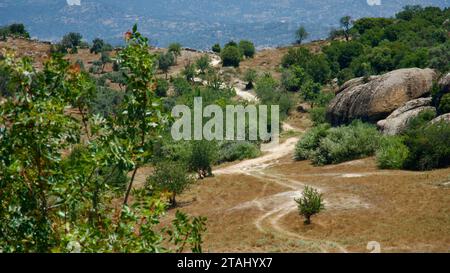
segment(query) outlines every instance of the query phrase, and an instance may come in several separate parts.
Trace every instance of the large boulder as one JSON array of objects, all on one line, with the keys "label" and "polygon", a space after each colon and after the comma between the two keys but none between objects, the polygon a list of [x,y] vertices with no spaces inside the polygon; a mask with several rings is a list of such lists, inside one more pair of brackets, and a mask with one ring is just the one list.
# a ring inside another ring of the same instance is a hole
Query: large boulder
[{"label": "large boulder", "polygon": [[327,118],[333,125],[337,125],[350,122],[355,119],[359,119],[370,122],[376,122],[389,116],[393,111],[409,101],[429,94],[433,86],[433,82],[436,78],[436,73],[431,69],[409,68],[411,69],[400,69],[375,77],[354,79],[344,84],[345,89],[338,93],[336,97],[332,100],[327,109]]},{"label": "large boulder", "polygon": [[411,119],[419,115],[423,111],[428,110],[436,112],[435,108],[431,106],[432,98],[421,98],[410,101],[406,103],[402,106],[396,110],[390,115],[386,119],[378,121],[377,126],[384,134],[389,135],[396,135],[402,133],[407,127]]},{"label": "large boulder", "polygon": [[438,83],[440,90],[441,94],[450,93],[450,72],[443,76],[442,76]]}]

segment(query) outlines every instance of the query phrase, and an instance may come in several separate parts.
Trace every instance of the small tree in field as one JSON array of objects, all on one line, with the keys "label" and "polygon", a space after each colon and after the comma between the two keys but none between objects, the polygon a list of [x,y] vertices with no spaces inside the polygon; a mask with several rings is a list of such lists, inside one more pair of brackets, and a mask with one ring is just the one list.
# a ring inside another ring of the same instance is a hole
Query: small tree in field
[{"label": "small tree in field", "polygon": [[325,209],[324,205],[323,200],[322,194],[315,189],[306,185],[303,192],[301,198],[295,199],[298,205],[299,214],[305,218],[305,226],[311,224],[311,217],[314,215],[319,213]]},{"label": "small tree in field", "polygon": [[194,182],[194,178],[188,174],[187,169],[185,166],[179,163],[173,162],[168,161],[157,164],[154,172],[147,180],[147,186],[152,188],[152,190],[165,191],[170,194],[170,203],[171,207],[176,207],[177,204],[176,200],[176,196],[184,191],[188,186]]}]

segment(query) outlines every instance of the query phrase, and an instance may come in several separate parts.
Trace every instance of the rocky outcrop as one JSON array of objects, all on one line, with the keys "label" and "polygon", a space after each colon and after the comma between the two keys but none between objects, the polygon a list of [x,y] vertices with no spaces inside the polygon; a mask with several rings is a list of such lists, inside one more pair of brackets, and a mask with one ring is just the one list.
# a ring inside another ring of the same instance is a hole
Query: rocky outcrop
[{"label": "rocky outcrop", "polygon": [[443,121],[446,122],[450,123],[450,113],[448,113],[437,117],[430,122],[431,124],[435,124],[435,123]]},{"label": "rocky outcrop", "polygon": [[440,90],[441,94],[450,93],[450,72],[449,72],[440,79],[438,83]]},{"label": "rocky outcrop", "polygon": [[432,98],[421,98],[409,101],[402,106],[396,110],[384,120],[380,120],[377,124],[378,128],[385,134],[390,135],[396,135],[402,133],[407,127],[411,119],[419,115],[423,111],[429,110],[436,112],[435,108],[431,106]]},{"label": "rocky outcrop", "polygon": [[351,80],[343,85],[342,91],[332,100],[327,109],[327,118],[333,125],[337,125],[350,122],[355,119],[360,119],[370,122],[376,122],[387,117],[395,110],[407,102],[414,99],[422,97],[430,93],[433,83],[436,78],[436,73],[431,69],[409,68],[411,69],[401,69],[390,72],[380,76],[371,77],[367,79],[360,78]]}]

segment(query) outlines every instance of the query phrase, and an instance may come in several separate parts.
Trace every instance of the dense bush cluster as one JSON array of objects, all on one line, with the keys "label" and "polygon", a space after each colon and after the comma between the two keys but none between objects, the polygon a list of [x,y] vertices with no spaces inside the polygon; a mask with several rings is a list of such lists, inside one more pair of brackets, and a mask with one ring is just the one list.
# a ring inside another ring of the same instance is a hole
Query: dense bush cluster
[{"label": "dense bush cluster", "polygon": [[334,164],[374,155],[380,143],[380,134],[374,126],[357,121],[349,125],[329,129],[328,125],[321,125],[307,132],[303,138],[298,143],[296,147],[295,156],[296,160],[310,159],[315,165]]},{"label": "dense bush cluster", "polygon": [[220,45],[213,45],[213,52],[220,52],[223,66],[239,67],[240,62],[244,57],[248,58],[252,58],[256,52],[255,46],[251,41],[245,40],[241,40],[238,45],[235,41],[231,41],[225,45],[223,49],[220,48]]},{"label": "dense bush cluster", "polygon": [[446,167],[450,165],[450,124],[444,121],[432,124],[429,121],[434,117],[433,113],[424,112],[411,121],[407,130],[401,136],[382,136],[374,126],[357,121],[347,126],[332,128],[326,123],[318,125],[309,130],[296,145],[295,160],[310,160],[316,165],[333,164],[375,155],[379,167],[383,169],[400,169],[423,170]]}]

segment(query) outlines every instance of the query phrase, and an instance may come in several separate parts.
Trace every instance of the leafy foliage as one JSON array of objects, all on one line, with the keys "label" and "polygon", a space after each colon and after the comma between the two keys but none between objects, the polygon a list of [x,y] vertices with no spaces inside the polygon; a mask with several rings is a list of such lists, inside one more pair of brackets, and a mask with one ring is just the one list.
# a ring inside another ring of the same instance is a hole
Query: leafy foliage
[{"label": "leafy foliage", "polygon": [[382,138],[379,149],[377,150],[376,155],[378,167],[382,169],[400,169],[404,167],[405,162],[409,155],[409,151],[407,147],[403,143],[403,139],[400,137],[391,136],[393,137],[386,137]]},{"label": "leafy foliage", "polygon": [[[160,195],[150,195],[144,190],[134,190],[132,205],[128,200],[137,170],[152,157],[153,145],[166,125],[167,116],[161,111],[161,104],[154,94],[154,57],[149,51],[148,40],[140,35],[136,26],[128,36],[127,46],[118,55],[120,65],[126,70],[127,89],[115,115],[96,116],[90,111],[96,88],[94,80],[77,66],[71,65],[58,54],[49,59],[41,71],[35,70],[28,59],[18,59],[8,53],[0,63],[1,71],[6,71],[10,76],[11,83],[6,87],[10,95],[0,105],[0,191],[2,195],[0,202],[0,252],[156,252],[173,251],[182,252],[188,246],[193,251],[201,251],[201,235],[205,228],[205,219],[201,217],[192,218],[178,211],[172,225],[160,229],[159,220],[167,208]],[[123,205],[117,209],[112,206],[112,199],[117,197],[124,194]],[[132,171],[130,179],[123,175]]]},{"label": "leafy foliage", "polygon": [[193,177],[189,175],[185,166],[177,162],[166,161],[157,164],[154,171],[152,175],[148,177],[147,182],[147,187],[151,189],[164,192],[168,192],[170,195],[170,199],[169,197],[171,207],[175,207],[177,205],[176,198],[177,195],[182,193],[188,186],[194,182]]},{"label": "leafy foliage", "polygon": [[379,146],[380,138],[380,134],[374,126],[357,121],[349,125],[329,129],[328,125],[321,125],[313,129],[302,138],[297,145],[295,156],[296,160],[310,159],[315,165],[334,164],[374,155]]},{"label": "leafy foliage", "polygon": [[298,44],[302,44],[303,41],[308,38],[309,34],[306,30],[304,26],[300,26],[297,30],[295,34],[296,38],[296,43]]},{"label": "leafy foliage", "polygon": [[255,144],[250,142],[244,141],[225,141],[220,144],[219,157],[218,162],[230,162],[259,157],[260,153],[259,147]]},{"label": "leafy foliage", "polygon": [[298,210],[300,215],[302,215],[305,219],[304,224],[307,225],[311,224],[311,217],[319,213],[325,209],[323,199],[323,195],[313,188],[306,185],[302,193],[302,197],[294,200],[298,205]]},{"label": "leafy foliage", "polygon": [[220,44],[214,44],[212,47],[212,51],[216,53],[220,53],[222,49],[221,48]]},{"label": "leafy foliage", "polygon": [[248,58],[253,58],[253,57],[255,54],[256,50],[254,45],[251,41],[245,40],[241,40],[239,43],[239,48],[243,56],[247,57]]},{"label": "leafy foliage", "polygon": [[227,45],[222,49],[221,54],[222,62],[224,67],[228,66],[239,67],[239,66],[241,59],[241,52],[237,45],[235,45],[231,44]]},{"label": "leafy foliage", "polygon": [[408,169],[419,170],[430,170],[430,169],[446,167],[450,165],[450,124],[444,121],[442,121],[431,125],[427,123],[420,126],[412,126],[405,134],[404,144],[408,147],[409,154],[403,166]]}]

